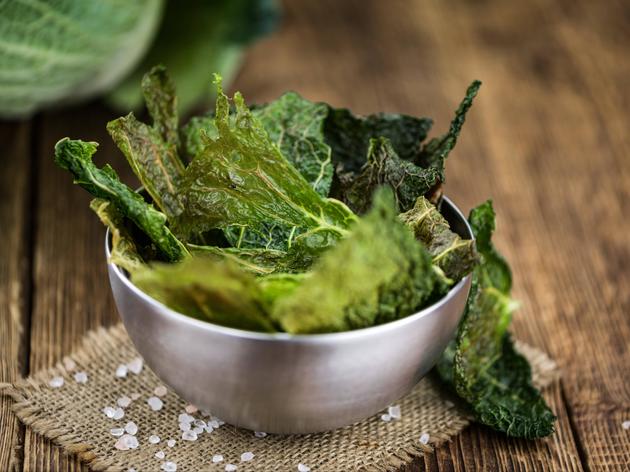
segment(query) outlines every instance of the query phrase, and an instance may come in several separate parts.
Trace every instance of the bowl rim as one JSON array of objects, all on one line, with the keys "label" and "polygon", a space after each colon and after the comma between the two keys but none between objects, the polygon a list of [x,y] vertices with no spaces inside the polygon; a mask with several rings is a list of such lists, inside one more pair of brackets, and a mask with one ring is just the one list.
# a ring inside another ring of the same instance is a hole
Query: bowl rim
[{"label": "bowl rim", "polygon": [[[271,333],[252,331],[218,325],[209,321],[199,320],[172,309],[144,292],[134,284],[122,269],[113,263],[109,262],[111,255],[111,241],[109,227],[105,233],[105,253],[107,264],[110,270],[122,284],[136,296],[156,308],[164,314],[178,322],[182,322],[197,328],[239,338],[254,340],[276,342],[282,341],[311,342],[320,342],[364,337],[383,333],[403,327],[436,312],[461,292],[471,279],[473,274],[468,274],[464,277],[448,291],[446,295],[430,305],[416,312],[405,317],[378,325],[347,331],[327,333],[303,334],[293,334],[281,332]],[[451,208],[459,219],[463,221],[471,239],[475,239],[471,227],[459,208],[447,196],[441,197]]]}]

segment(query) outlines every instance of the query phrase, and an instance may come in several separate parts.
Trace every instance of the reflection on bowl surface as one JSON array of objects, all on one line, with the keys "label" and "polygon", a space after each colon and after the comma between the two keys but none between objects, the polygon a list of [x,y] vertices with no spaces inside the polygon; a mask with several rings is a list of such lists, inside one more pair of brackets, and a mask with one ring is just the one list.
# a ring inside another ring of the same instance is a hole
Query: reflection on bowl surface
[{"label": "reflection on bowl surface", "polygon": [[[145,294],[133,285],[121,269],[109,263],[109,277],[116,305],[134,345],[154,372],[184,399],[232,424],[254,430],[272,433],[309,433],[330,430],[351,424],[379,412],[408,392],[434,365],[454,334],[463,313],[472,277],[466,276],[441,300],[411,316],[379,326],[349,332],[313,335],[300,335],[257,333],[223,327],[197,320],[173,311]],[[445,197],[440,210],[455,232],[466,238],[473,236],[463,214]],[[109,259],[109,235],[106,235],[106,255]]]}]

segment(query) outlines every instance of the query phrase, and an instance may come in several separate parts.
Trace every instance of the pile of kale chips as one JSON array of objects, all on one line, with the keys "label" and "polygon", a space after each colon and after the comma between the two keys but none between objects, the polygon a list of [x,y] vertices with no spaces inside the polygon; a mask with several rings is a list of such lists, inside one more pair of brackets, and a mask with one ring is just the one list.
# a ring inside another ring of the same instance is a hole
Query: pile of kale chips
[{"label": "pile of kale chips", "polygon": [[220,77],[214,77],[218,96],[214,113],[194,118],[180,129],[174,87],[164,68],[157,67],[143,78],[142,87],[152,126],[142,123],[131,114],[108,123],[106,127],[146,191],[138,194],[121,182],[111,166],[97,168],[91,160],[98,143],[62,138],[55,147],[55,163],[74,174],[75,182],[96,197],[90,205],[112,233],[112,261],[127,271],[135,285],[175,310],[213,323],[249,330],[308,334],[358,329],[405,317],[441,298],[459,280],[472,271],[473,284],[459,332],[437,367],[439,375],[467,404],[479,421],[511,436],[534,438],[551,434],[555,417],[532,384],[529,364],[515,349],[507,329],[515,303],[510,299],[511,270],[491,242],[495,215],[490,201],[472,210],[469,218],[477,243],[459,238],[439,212],[445,160],[454,145],[480,83],[471,83],[446,135],[426,140],[432,120],[394,114],[377,114],[363,117],[288,93],[269,104],[248,108],[239,92],[230,100],[222,91]]}]

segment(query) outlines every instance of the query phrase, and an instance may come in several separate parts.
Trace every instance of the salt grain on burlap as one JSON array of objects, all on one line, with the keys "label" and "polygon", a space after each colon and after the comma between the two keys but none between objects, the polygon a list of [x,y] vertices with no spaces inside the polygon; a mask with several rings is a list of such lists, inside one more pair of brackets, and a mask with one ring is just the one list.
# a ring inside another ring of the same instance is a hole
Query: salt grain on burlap
[{"label": "salt grain on burlap", "polygon": [[197,412],[198,410],[198,409],[195,405],[189,404],[188,403],[185,408],[186,413],[193,414]]},{"label": "salt grain on burlap", "polygon": [[167,389],[165,386],[161,385],[159,386],[157,386],[154,390],[154,395],[160,397],[162,397],[166,395],[167,393]]},{"label": "salt grain on burlap", "polygon": [[153,396],[147,399],[147,402],[150,407],[153,411],[158,411],[162,409],[163,407],[163,403],[161,399],[157,397]]},{"label": "salt grain on burlap", "polygon": [[622,422],[622,428],[625,430],[630,430],[630,420],[627,420]]},{"label": "salt grain on burlap", "polygon": [[304,464],[300,463],[297,467],[298,472],[309,472],[311,471],[310,467]]},{"label": "salt grain on burlap", "polygon": [[158,444],[160,441],[160,437],[156,435],[151,435],[148,440],[150,444]]},{"label": "salt grain on burlap", "polygon": [[169,461],[167,461],[161,465],[161,469],[166,472],[175,472],[177,469],[177,467],[176,463]]},{"label": "salt grain on burlap", "polygon": [[127,366],[123,364],[120,364],[117,368],[115,372],[115,376],[118,378],[124,378],[127,376],[128,370]]},{"label": "salt grain on burlap", "polygon": [[420,436],[419,441],[420,443],[424,445],[426,445],[428,444],[430,439],[430,435],[428,433],[424,433]]},{"label": "salt grain on burlap", "polygon": [[224,469],[227,472],[233,472],[237,470],[237,466],[233,464],[227,464]]},{"label": "salt grain on burlap", "polygon": [[224,459],[222,455],[218,454],[214,455],[213,454],[212,461],[214,463],[218,463],[223,461]]},{"label": "salt grain on burlap", "polygon": [[86,372],[78,372],[74,374],[74,378],[77,383],[83,384],[87,383],[88,379],[88,376]]},{"label": "salt grain on burlap", "polygon": [[136,357],[126,365],[129,371],[136,375],[140,374],[142,370],[143,366],[143,359],[140,357]]},{"label": "salt grain on burlap", "polygon": [[77,366],[75,362],[75,361],[70,358],[67,358],[63,359],[63,364],[65,369],[70,372],[74,370]]},{"label": "salt grain on burlap", "polygon": [[112,417],[114,420],[118,420],[123,418],[125,414],[124,410],[120,407],[117,407],[114,411],[114,413]]},{"label": "salt grain on burlap", "polygon": [[388,413],[392,420],[393,419],[400,419],[401,417],[401,411],[400,406],[396,405],[388,407]]},{"label": "salt grain on burlap", "polygon": [[391,415],[387,414],[384,414],[380,417],[382,421],[386,422],[390,422],[392,419]]},{"label": "salt grain on burlap", "polygon": [[49,382],[49,386],[53,388],[60,388],[64,385],[64,381],[63,377],[57,376],[55,377],[53,377]]},{"label": "salt grain on burlap", "polygon": [[155,453],[155,457],[159,459],[164,459],[165,457],[165,452],[161,450],[160,450]]},{"label": "salt grain on burlap", "polygon": [[251,461],[254,457],[255,455],[250,451],[249,451],[241,454],[240,458],[241,462],[246,462]]},{"label": "salt grain on burlap", "polygon": [[182,434],[182,439],[188,441],[196,441],[198,438],[198,436],[196,432],[192,431],[184,431]]},{"label": "salt grain on burlap", "polygon": [[190,431],[191,429],[191,423],[179,423],[179,429],[183,432]]},{"label": "salt grain on burlap", "polygon": [[126,408],[131,404],[132,400],[130,397],[126,396],[123,396],[117,399],[117,405],[123,408]]},{"label": "salt grain on burlap", "polygon": [[125,432],[126,431],[122,428],[112,428],[110,431],[110,432],[113,436],[118,437],[122,436]]},{"label": "salt grain on burlap", "polygon": [[169,439],[167,442],[168,447],[172,448],[173,447],[176,445],[176,440],[174,439]]},{"label": "salt grain on burlap", "polygon": [[179,423],[186,423],[190,424],[190,423],[194,422],[195,418],[192,416],[186,413],[183,413],[179,415],[178,418]]},{"label": "salt grain on burlap", "polygon": [[136,437],[128,434],[125,434],[118,439],[115,444],[115,448],[124,451],[131,449],[135,449],[138,447],[139,443]]},{"label": "salt grain on burlap", "polygon": [[131,421],[127,423],[124,428],[127,433],[135,436],[138,430],[138,426],[133,422]]},{"label": "salt grain on burlap", "polygon": [[259,431],[255,431],[254,434],[255,437],[259,438],[263,438],[267,436],[267,433],[265,432]]}]

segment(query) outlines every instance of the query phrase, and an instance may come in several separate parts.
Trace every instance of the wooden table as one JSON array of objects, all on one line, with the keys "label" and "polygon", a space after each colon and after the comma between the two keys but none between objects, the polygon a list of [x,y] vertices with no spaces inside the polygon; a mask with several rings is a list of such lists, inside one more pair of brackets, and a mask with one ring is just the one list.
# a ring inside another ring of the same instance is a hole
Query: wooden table
[{"label": "wooden table", "polygon": [[[252,48],[234,86],[251,102],[271,100],[287,89],[363,113],[385,110],[435,117],[437,131],[445,131],[453,110],[472,78],[485,81],[454,154],[448,160],[447,193],[465,210],[492,196],[499,214],[497,244],[513,264],[516,296],[523,303],[512,324],[517,337],[546,350],[563,368],[563,380],[545,393],[558,418],[557,432],[545,441],[515,441],[474,425],[449,444],[417,461],[406,470],[558,470],[630,470],[630,431],[622,429],[622,421],[630,419],[630,59],[630,5],[622,0],[610,2],[533,0],[527,2],[483,1],[317,1],[299,0],[287,4],[284,27]],[[0,381],[9,381],[48,366],[73,349],[87,330],[119,320],[110,296],[103,257],[103,229],[88,208],[89,196],[52,164],[52,145],[65,135],[101,142],[98,162],[110,161],[130,181],[126,165],[105,132],[105,121],[118,115],[98,102],[74,108],[43,113],[26,122],[0,124],[0,224]],[[4,398],[0,402],[0,470],[7,470],[14,449],[18,470],[79,470],[82,464],[19,425]]]}]

